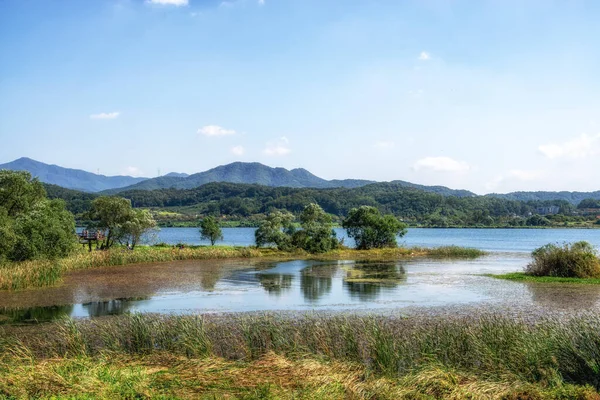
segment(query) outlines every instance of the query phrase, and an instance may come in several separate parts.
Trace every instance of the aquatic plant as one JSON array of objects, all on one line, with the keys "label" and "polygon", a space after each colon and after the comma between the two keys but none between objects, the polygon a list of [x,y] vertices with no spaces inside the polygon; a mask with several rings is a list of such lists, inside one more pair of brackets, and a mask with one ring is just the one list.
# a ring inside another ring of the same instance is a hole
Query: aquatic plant
[{"label": "aquatic plant", "polygon": [[[356,385],[366,391],[356,391],[357,398],[374,398],[368,388],[382,390],[382,398],[419,398],[424,395],[436,398],[506,398],[598,398],[600,358],[600,315],[596,313],[573,317],[559,316],[534,319],[512,318],[497,314],[485,313],[462,317],[415,316],[403,318],[380,316],[316,315],[290,316],[271,314],[169,316],[150,314],[136,314],[87,320],[66,320],[24,330],[9,327],[0,337],[0,393],[25,393],[32,388],[58,388],[59,383],[71,382],[70,390],[86,390],[99,377],[98,366],[111,369],[115,377],[130,373],[139,378],[137,390],[154,391],[157,378],[172,390],[183,387],[196,388],[193,393],[204,393],[211,385],[199,385],[198,377],[212,382],[225,369],[239,378],[243,370],[253,384],[272,382],[277,390],[283,390],[281,376],[290,377],[296,367],[302,371],[297,381],[327,384],[330,378],[349,390]],[[88,384],[78,385],[68,378],[42,380],[63,368],[70,368],[69,374],[80,374]],[[135,367],[163,371],[173,368],[167,375],[148,377],[149,370],[138,376]],[[344,371],[351,380],[338,380],[336,371]],[[310,374],[305,368],[307,361],[316,368]],[[343,389],[335,398],[345,398]],[[212,365],[213,369],[205,369],[202,365]],[[232,389],[218,385],[221,391]],[[265,368],[258,374],[258,364]],[[43,374],[35,377],[33,370]]]},{"label": "aquatic plant", "polygon": [[555,244],[547,244],[537,249],[532,252],[533,261],[526,267],[525,272],[530,275],[535,276],[544,276],[570,278],[600,278],[600,262],[597,251],[590,243],[583,241],[573,243]]}]

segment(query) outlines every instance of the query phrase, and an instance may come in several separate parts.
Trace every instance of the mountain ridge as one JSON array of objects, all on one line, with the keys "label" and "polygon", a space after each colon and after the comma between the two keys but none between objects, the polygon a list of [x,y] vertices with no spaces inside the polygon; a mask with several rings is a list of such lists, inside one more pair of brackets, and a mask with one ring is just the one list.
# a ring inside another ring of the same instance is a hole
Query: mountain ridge
[{"label": "mountain ridge", "polygon": [[0,169],[27,171],[42,182],[57,185],[65,188],[87,192],[98,192],[109,189],[124,187],[146,180],[148,178],[137,178],[129,176],[107,176],[93,173],[78,169],[67,168],[52,164],[48,164],[26,157],[22,157],[13,161],[4,164],[0,164]]},{"label": "mountain ridge", "polygon": [[[213,182],[221,182],[255,184],[276,187],[309,188],[355,188],[382,182],[360,179],[340,179],[326,180],[315,175],[303,168],[286,169],[281,167],[270,167],[257,162],[236,162],[218,166],[202,172],[190,174],[172,172],[156,178],[146,178],[126,176],[106,176],[85,171],[48,164],[25,157],[0,165],[0,169],[25,170],[45,183],[79,191],[106,194],[116,194],[122,191],[168,189],[189,189]],[[493,193],[482,195],[503,199],[529,201],[563,200],[575,205],[587,198],[600,199],[600,190],[591,192],[569,191],[554,192],[550,191],[520,191],[503,194]],[[402,187],[413,188],[448,196],[465,197],[477,196],[474,192],[462,189],[453,189],[443,186],[428,186],[395,179],[389,183]]]}]

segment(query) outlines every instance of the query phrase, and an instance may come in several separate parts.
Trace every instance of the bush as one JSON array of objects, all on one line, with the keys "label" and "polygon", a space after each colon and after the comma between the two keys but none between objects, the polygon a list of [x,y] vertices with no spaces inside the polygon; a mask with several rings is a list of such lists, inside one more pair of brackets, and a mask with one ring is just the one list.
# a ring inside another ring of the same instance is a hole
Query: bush
[{"label": "bush", "polygon": [[583,241],[572,243],[573,244],[565,243],[561,245],[555,244],[547,244],[537,249],[532,252],[533,260],[526,268],[525,272],[530,275],[537,276],[565,277],[582,278],[600,278],[600,260],[594,247],[590,243]]}]

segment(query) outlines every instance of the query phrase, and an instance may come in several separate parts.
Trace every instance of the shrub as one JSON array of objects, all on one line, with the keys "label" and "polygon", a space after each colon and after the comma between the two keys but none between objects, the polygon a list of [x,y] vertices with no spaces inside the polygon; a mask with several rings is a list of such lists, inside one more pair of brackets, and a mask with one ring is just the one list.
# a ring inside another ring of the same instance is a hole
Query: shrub
[{"label": "shrub", "polygon": [[533,260],[526,268],[525,272],[530,275],[537,276],[568,277],[583,278],[600,278],[600,261],[596,249],[589,243],[584,241],[580,241],[572,244],[566,243],[561,245],[557,244],[547,244],[537,249],[532,252]]}]

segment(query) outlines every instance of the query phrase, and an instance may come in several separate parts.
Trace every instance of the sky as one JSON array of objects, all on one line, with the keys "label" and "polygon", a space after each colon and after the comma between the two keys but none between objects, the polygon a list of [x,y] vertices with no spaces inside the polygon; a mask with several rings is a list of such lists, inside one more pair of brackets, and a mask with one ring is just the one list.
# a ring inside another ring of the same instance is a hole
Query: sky
[{"label": "sky", "polygon": [[471,190],[477,193],[544,190],[600,190],[600,1],[507,0],[228,0],[1,0],[0,5],[0,164],[22,157],[108,175],[156,176],[170,172],[195,173],[235,161],[258,162],[271,166],[306,169],[325,179],[361,178],[380,181],[399,180]]}]

